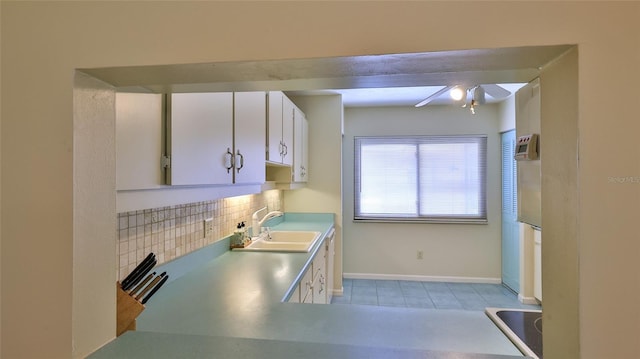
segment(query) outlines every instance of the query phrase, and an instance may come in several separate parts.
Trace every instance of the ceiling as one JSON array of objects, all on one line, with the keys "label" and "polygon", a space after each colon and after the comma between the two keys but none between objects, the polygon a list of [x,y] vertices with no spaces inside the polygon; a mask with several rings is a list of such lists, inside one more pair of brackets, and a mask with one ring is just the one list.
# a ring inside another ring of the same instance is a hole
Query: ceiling
[{"label": "ceiling", "polygon": [[[348,89],[293,91],[287,91],[287,95],[312,95],[335,94],[341,94],[344,106],[347,107],[366,107],[389,106],[413,106],[443,88],[444,86],[415,86],[411,87],[393,87]],[[499,85],[514,94],[519,89],[527,83],[509,83],[505,84],[501,83]],[[447,93],[442,95],[434,99],[430,104],[454,104]],[[486,94],[486,103],[497,103],[505,100],[507,98],[497,99]]]},{"label": "ceiling", "polygon": [[[465,50],[321,58],[227,62],[119,67],[83,69],[79,70],[115,86],[119,91],[156,92],[254,91],[259,90],[281,90],[291,94],[342,93],[347,106],[382,105],[414,105],[446,85],[462,85],[469,87],[480,84],[503,84],[526,83],[537,77],[543,67],[570,49],[570,45],[541,46]],[[445,94],[440,102],[447,99]]]}]

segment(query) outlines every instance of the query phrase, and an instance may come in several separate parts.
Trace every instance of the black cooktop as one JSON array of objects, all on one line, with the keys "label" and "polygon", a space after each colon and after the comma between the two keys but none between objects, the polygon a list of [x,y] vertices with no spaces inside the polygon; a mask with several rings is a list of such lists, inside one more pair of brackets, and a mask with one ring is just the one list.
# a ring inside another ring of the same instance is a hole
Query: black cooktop
[{"label": "black cooktop", "polygon": [[505,310],[500,310],[495,313],[505,324],[512,331],[522,340],[523,343],[541,359],[543,359],[542,350],[542,312]]}]

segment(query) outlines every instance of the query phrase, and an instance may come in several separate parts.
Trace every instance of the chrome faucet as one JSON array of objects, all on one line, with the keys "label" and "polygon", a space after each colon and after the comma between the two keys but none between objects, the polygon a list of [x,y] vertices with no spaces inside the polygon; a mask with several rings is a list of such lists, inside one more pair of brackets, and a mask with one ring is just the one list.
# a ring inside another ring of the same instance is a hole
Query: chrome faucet
[{"label": "chrome faucet", "polygon": [[[269,212],[261,219],[259,219],[258,214],[263,211],[268,209],[265,207],[260,209],[253,213],[252,218],[252,235],[257,236],[261,234],[262,230],[262,225],[268,220],[277,217],[282,216],[284,213],[280,211],[273,211]],[[267,235],[270,240],[270,234],[267,228]]]}]

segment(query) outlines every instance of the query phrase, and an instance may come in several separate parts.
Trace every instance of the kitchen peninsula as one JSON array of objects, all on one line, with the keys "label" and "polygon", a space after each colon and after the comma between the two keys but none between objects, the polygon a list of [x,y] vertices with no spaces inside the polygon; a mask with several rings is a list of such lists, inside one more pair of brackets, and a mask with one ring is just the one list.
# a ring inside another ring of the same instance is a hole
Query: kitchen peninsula
[{"label": "kitchen peninsula", "polygon": [[97,351],[90,358],[198,357],[217,358],[288,357],[343,358],[470,358],[477,359],[522,357],[519,352],[482,312],[429,310],[404,308],[286,303],[302,275],[334,226],[333,214],[286,213],[283,217],[272,219],[269,226],[278,231],[308,230],[321,232],[322,236],[308,253],[250,252],[229,251],[228,238],[186,256],[180,264],[176,261],[165,264],[164,268],[176,278],[164,286],[162,292],[147,304],[147,308],[138,319],[137,331],[126,333]]}]

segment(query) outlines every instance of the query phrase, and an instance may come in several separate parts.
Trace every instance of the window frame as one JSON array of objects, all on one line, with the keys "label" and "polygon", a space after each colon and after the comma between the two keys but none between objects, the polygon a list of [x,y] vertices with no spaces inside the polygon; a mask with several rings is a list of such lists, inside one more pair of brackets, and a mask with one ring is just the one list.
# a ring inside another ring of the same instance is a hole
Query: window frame
[{"label": "window frame", "polygon": [[[478,135],[418,135],[396,136],[354,136],[354,170],[353,221],[361,223],[371,222],[400,223],[404,222],[413,223],[477,224],[488,224],[487,185],[488,145],[488,134]],[[418,149],[421,144],[450,143],[465,143],[478,143],[478,170],[479,174],[478,213],[473,215],[420,215],[420,193],[421,189],[420,178],[422,169],[420,165],[420,153]],[[415,171],[418,177],[416,184],[416,212],[412,215],[373,215],[360,213],[360,202],[361,175],[360,171],[361,165],[361,146],[367,142],[371,144],[378,142],[382,144],[411,144],[416,146]]]}]

